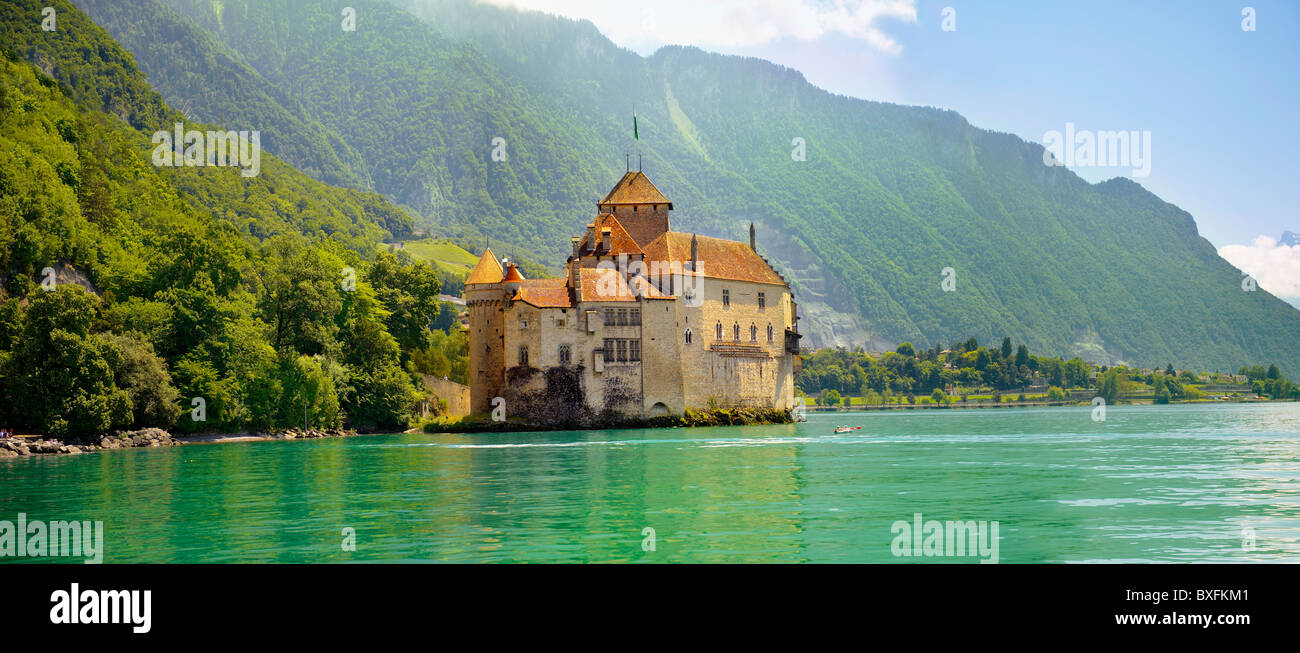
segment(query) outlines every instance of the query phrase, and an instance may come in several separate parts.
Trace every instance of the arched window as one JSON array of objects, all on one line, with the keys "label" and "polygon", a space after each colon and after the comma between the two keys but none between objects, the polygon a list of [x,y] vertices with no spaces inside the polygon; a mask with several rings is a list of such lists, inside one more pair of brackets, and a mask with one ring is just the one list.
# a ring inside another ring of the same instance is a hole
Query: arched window
[{"label": "arched window", "polygon": [[723,328],[719,320],[715,327],[715,340],[723,340]]},{"label": "arched window", "polygon": [[692,331],[688,328],[685,332],[685,344],[691,344],[692,340]]},{"label": "arched window", "polygon": [[774,329],[770,322],[767,326],[767,341],[770,343],[774,342]]},{"label": "arched window", "polygon": [[751,342],[757,342],[757,336],[758,330],[755,324],[752,322],[749,330]]},{"label": "arched window", "polygon": [[733,324],[733,341],[739,342],[740,338],[740,327],[738,322]]}]

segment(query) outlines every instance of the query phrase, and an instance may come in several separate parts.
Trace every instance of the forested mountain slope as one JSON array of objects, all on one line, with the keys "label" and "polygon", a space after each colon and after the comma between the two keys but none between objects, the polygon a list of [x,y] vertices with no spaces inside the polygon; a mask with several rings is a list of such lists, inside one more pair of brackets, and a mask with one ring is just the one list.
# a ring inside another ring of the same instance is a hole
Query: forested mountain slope
[{"label": "forested mountain slope", "polygon": [[[190,431],[338,424],[381,429],[404,427],[420,394],[416,391],[414,361],[430,346],[429,318],[437,312],[438,281],[432,268],[375,251],[380,241],[410,230],[410,217],[379,195],[327,186],[263,152],[258,174],[246,177],[238,167],[157,166],[151,135],[184,119],[151,89],[127,52],[71,4],[56,1],[58,28],[51,32],[40,29],[42,1],[0,4],[0,282],[0,423],[58,437],[88,438],[119,428],[152,426]],[[217,127],[186,121],[185,129],[206,130]]]},{"label": "forested mountain slope", "polygon": [[[1044,167],[1041,146],[977,128],[954,112],[865,101],[826,93],[789,68],[674,46],[644,58],[611,44],[590,24],[459,0],[266,3],[245,1],[164,0],[300,106],[361,156],[375,189],[418,211],[429,224],[463,240],[489,237],[559,266],[571,235],[590,219],[593,203],[622,171],[624,152],[640,151],[645,171],[676,204],[674,228],[740,239],[750,220],[758,224],[759,246],[795,284],[810,344],[947,343],[974,335],[985,342],[1008,335],[1040,351],[1149,366],[1166,364],[1231,369],[1243,363],[1279,359],[1289,370],[1300,366],[1300,312],[1262,291],[1242,292],[1240,275],[1198,234],[1192,216],[1125,179],[1090,185],[1066,169]],[[139,53],[147,70],[167,68],[160,47]],[[340,29],[342,7],[357,9],[357,32]],[[508,161],[492,160],[492,140],[504,137]],[[956,290],[941,290],[944,268],[955,271]],[[630,138],[633,104],[639,117],[641,141]],[[791,157],[796,137],[806,143],[806,161]],[[164,94],[179,93],[160,79]]]}]

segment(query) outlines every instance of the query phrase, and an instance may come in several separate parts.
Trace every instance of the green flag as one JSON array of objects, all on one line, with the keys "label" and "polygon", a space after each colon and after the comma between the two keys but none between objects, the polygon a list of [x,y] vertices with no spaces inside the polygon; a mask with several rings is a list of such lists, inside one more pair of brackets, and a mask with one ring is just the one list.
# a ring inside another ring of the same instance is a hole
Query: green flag
[{"label": "green flag", "polygon": [[636,112],[634,107],[634,118],[633,122],[634,126],[634,139],[639,141],[639,134],[637,120]]}]

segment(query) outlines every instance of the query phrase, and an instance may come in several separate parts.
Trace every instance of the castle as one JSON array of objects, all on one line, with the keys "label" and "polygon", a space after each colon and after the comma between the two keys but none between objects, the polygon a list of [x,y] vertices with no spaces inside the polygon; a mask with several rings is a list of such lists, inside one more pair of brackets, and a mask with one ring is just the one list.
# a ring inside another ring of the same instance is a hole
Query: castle
[{"label": "castle", "polygon": [[489,412],[504,399],[506,415],[540,423],[580,423],[596,415],[657,416],[710,407],[759,407],[789,409],[794,405],[793,381],[799,342],[796,306],[788,283],[756,252],[754,226],[750,225],[749,244],[670,230],[671,203],[641,171],[628,171],[598,204],[598,214],[581,236],[574,237],[563,277],[526,280],[513,262],[501,261],[487,248],[464,284],[469,328],[471,411]]}]

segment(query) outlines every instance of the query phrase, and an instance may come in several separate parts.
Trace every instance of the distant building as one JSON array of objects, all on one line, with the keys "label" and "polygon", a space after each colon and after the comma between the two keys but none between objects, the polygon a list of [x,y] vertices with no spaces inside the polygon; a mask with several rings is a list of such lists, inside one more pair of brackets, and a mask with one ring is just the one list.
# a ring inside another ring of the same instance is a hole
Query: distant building
[{"label": "distant building", "polygon": [[491,411],[495,396],[505,399],[507,414],[541,422],[569,422],[600,414],[648,416],[682,413],[686,408],[725,407],[793,407],[793,377],[798,353],[797,308],[788,283],[756,251],[752,224],[749,244],[670,230],[672,203],[639,171],[630,171],[597,203],[598,213],[582,235],[573,238],[563,277],[526,280],[513,263],[499,261],[488,248],[466,280],[465,295],[469,316],[471,405],[474,412]]}]

